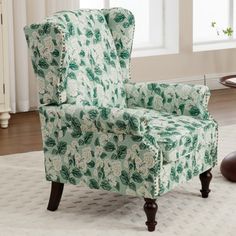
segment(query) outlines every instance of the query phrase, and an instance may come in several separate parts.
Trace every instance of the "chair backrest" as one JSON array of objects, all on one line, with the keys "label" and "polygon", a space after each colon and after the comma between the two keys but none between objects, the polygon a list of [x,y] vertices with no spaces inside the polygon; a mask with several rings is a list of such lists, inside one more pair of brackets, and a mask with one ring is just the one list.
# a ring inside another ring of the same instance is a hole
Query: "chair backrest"
[{"label": "chair backrest", "polygon": [[68,11],[60,12],[46,19],[41,24],[33,24],[25,29],[26,38],[30,49],[33,67],[39,81],[39,91],[40,103],[46,105],[68,103],[72,104],[117,107],[122,107],[126,106],[126,95],[124,89],[124,83],[130,78],[130,58],[132,47],[134,28],[134,17],[129,11],[121,8],[112,8],[114,9]]}]

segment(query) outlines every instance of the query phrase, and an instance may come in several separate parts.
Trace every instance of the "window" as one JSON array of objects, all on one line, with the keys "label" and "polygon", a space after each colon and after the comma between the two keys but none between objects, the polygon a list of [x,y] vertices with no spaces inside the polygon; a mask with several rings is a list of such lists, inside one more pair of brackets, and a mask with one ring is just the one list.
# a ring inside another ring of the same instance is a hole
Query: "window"
[{"label": "window", "polygon": [[80,0],[80,8],[87,8],[94,9],[98,9],[106,7],[106,2],[108,1],[100,0]]},{"label": "window", "polygon": [[[0,85],[3,85],[4,83],[3,78],[4,80],[4,78],[3,71],[4,73],[3,66],[4,66],[3,63],[3,35],[2,24],[0,24]],[[4,95],[2,89],[0,91],[0,104],[4,103]],[[2,6],[0,1],[0,15],[2,15]]]},{"label": "window", "polygon": [[[193,35],[194,51],[198,51],[220,49],[236,47],[236,0],[193,0]],[[228,28],[232,28],[234,32],[231,36],[226,35],[222,32]],[[215,22],[215,27],[211,27],[213,22]]]},{"label": "window", "polygon": [[178,23],[178,0],[111,0],[80,0],[80,8],[103,8],[122,7],[130,10],[134,14],[135,18],[136,26],[135,32],[133,56],[135,57],[142,56],[148,56],[165,54],[176,53],[178,52],[178,40],[179,36]]}]

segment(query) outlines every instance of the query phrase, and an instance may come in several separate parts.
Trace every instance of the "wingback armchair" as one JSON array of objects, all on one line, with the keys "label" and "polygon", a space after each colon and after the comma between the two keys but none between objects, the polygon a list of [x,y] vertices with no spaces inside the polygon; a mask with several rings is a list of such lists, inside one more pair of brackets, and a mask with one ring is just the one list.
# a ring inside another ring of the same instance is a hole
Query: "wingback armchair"
[{"label": "wingback armchair", "polygon": [[210,181],[212,177],[210,171],[217,161],[217,125],[210,115],[207,109],[210,93],[207,87],[199,85],[145,83],[131,83],[130,78],[130,62],[134,30],[134,16],[127,10],[120,8],[113,9],[68,11],[60,12],[46,19],[41,24],[33,24],[25,28],[26,38],[30,49],[33,67],[39,83],[40,114],[45,160],[46,179],[52,182],[51,193],[48,206],[48,210],[54,211],[58,208],[63,190],[64,184],[85,185],[93,189],[99,189],[114,192],[121,194],[143,197],[145,201],[144,209],[146,213],[148,230],[153,232],[157,223],[155,217],[157,210],[156,199],[180,184],[190,180],[199,174],[202,185],[201,193],[203,198],[208,197]]}]

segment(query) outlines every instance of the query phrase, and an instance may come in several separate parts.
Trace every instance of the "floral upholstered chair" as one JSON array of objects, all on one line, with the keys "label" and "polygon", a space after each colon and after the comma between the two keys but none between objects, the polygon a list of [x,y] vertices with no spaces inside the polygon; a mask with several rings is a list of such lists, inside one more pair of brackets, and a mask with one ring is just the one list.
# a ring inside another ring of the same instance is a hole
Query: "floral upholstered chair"
[{"label": "floral upholstered chair", "polygon": [[85,185],[93,189],[99,189],[114,192],[121,194],[143,197],[146,202],[144,207],[147,217],[148,231],[154,231],[156,223],[155,217],[157,209],[156,199],[180,184],[190,180],[195,176],[200,175],[202,186],[202,197],[208,197],[210,181],[212,177],[210,171],[217,163],[217,125],[208,113],[207,106],[210,94],[207,87],[199,85],[165,84],[151,83],[130,83],[130,59],[134,29],[134,17],[129,11],[119,8],[101,10],[84,10],[59,12],[39,24],[34,24],[25,28],[26,37],[31,53],[33,67],[39,83],[40,112],[45,158],[46,179],[52,182],[52,186],[48,209],[52,211],[56,210],[60,202],[64,184]]}]

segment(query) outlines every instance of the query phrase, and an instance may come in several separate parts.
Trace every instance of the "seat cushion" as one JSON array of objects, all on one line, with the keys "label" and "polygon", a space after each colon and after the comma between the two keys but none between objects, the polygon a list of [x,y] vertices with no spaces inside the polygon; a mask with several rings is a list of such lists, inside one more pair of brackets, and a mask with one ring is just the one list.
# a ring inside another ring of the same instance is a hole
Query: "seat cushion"
[{"label": "seat cushion", "polygon": [[187,116],[180,116],[163,112],[148,110],[149,115],[148,130],[145,137],[149,139],[153,144],[160,148],[164,159],[164,164],[176,161],[181,158],[193,152],[205,145],[209,145],[215,138],[217,128],[217,124],[212,120],[203,120],[197,119]]}]

